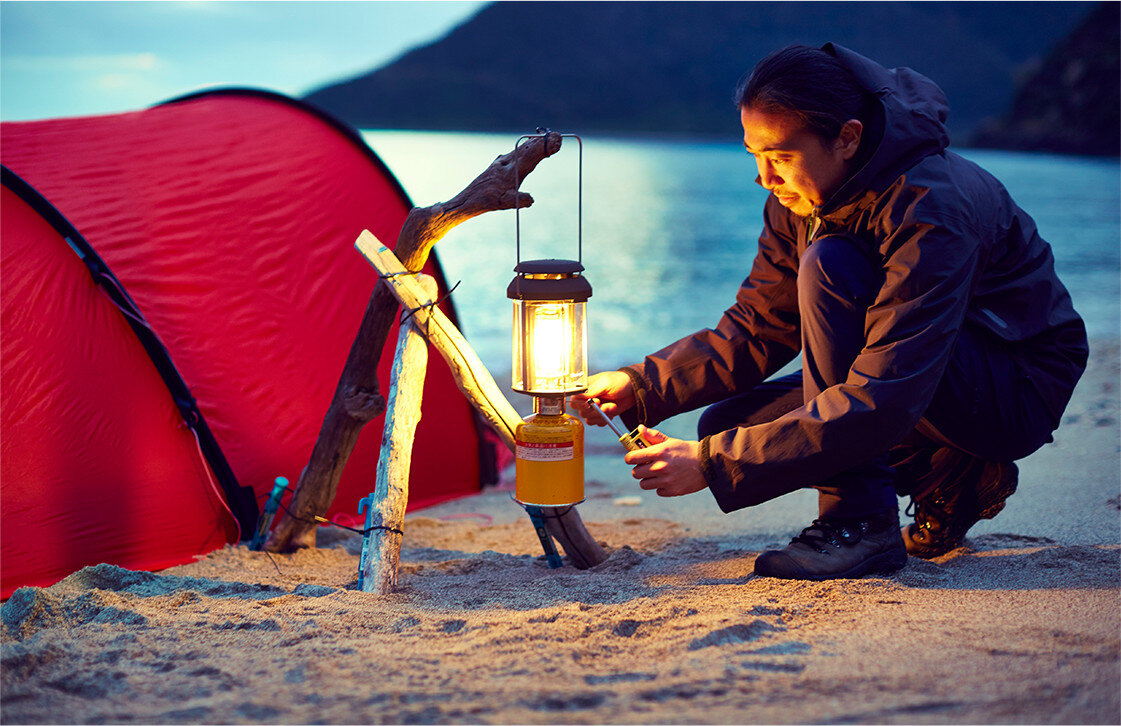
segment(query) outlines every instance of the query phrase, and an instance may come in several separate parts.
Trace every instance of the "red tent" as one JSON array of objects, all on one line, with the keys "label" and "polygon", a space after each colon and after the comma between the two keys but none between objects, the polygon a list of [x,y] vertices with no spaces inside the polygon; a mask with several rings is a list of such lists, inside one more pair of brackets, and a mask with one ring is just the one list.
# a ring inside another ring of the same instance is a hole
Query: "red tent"
[{"label": "red tent", "polygon": [[[264,91],[224,90],[193,95],[132,114],[0,124],[0,160],[4,164],[0,227],[0,598],[22,585],[47,585],[86,565],[107,562],[131,568],[152,569],[178,564],[231,541],[251,526],[277,475],[296,481],[309,456],[377,276],[352,245],[363,228],[391,244],[412,204],[390,172],[354,132],[306,104]],[[442,358],[431,355],[413,460],[410,503],[415,508],[475,492],[494,478],[492,449]],[[329,516],[357,516],[357,500],[373,490],[383,421],[368,424],[354,449]],[[386,393],[395,330],[379,366],[379,382]],[[433,255],[427,269],[447,289]]]}]

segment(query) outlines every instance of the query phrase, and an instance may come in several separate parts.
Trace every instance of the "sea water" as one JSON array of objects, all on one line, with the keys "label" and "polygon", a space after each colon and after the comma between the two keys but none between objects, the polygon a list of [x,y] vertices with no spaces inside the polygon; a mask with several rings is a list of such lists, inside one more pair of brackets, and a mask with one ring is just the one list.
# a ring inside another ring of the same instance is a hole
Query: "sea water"
[{"label": "sea water", "polygon": [[[732,127],[727,142],[693,142],[584,137],[581,146],[567,139],[560,153],[543,161],[521,186],[536,199],[531,208],[485,214],[455,227],[435,248],[450,285],[458,284],[453,296],[463,332],[502,387],[509,384],[512,307],[505,294],[520,249],[521,259],[581,257],[594,293],[587,308],[590,373],[641,361],[642,356],[701,328],[714,326],[750,269],[762,223],[762,207],[768,193],[754,183],[757,168]],[[1026,153],[959,150],[1002,180],[1015,200],[1035,218],[1041,235],[1053,246],[1057,269],[1094,339],[1117,339],[1121,322],[1121,166],[1117,160]],[[419,207],[450,199],[500,155],[512,149],[517,137],[504,135],[369,130],[363,135]],[[671,435],[695,438],[695,416],[684,416],[659,427]],[[525,397],[510,393],[511,403],[529,410]]]}]

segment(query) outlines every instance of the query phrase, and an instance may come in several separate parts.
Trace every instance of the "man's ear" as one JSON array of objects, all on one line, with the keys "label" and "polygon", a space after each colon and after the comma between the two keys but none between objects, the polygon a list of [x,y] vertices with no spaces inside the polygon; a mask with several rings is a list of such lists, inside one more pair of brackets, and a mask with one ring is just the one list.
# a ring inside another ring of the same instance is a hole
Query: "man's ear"
[{"label": "man's ear", "polygon": [[845,160],[851,160],[856,154],[859,148],[862,135],[863,126],[862,122],[856,119],[850,119],[844,123],[835,143],[835,148],[840,152]]}]

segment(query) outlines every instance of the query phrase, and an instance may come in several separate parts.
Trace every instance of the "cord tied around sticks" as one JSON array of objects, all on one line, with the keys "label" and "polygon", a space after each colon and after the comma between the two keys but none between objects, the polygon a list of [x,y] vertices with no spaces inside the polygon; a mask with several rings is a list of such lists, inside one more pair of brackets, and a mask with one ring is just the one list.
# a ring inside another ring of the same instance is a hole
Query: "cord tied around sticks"
[{"label": "cord tied around sticks", "polygon": [[[376,530],[382,530],[403,536],[404,532],[400,529],[395,528],[382,525],[372,525],[364,529],[360,529],[346,525],[330,520],[318,515],[313,515],[311,520],[296,514],[286,505],[282,502],[278,502],[281,508],[293,519],[310,524],[325,524],[354,532],[364,536],[370,532]],[[285,486],[283,490],[294,493],[293,488]]]},{"label": "cord tied around sticks", "polygon": [[314,516],[315,521],[348,530],[364,536],[375,530],[381,530],[403,536],[404,532],[400,529],[395,528],[383,525],[372,525],[364,529],[360,529],[329,520],[319,516]]},{"label": "cord tied around sticks", "polygon": [[461,280],[455,283],[444,295],[429,303],[414,308],[410,308],[402,313],[401,322],[403,324],[411,318],[416,313],[423,309],[431,310],[448,299],[461,282]]},{"label": "cord tied around sticks", "polygon": [[[446,293],[432,302],[413,308],[408,309],[402,314],[401,323],[404,323],[416,313],[423,309],[432,309],[446,301],[454,291],[461,284],[462,280],[455,283]],[[423,273],[420,271],[415,271],[403,270],[397,272],[379,273],[378,277],[383,280],[405,276],[416,276]]]}]

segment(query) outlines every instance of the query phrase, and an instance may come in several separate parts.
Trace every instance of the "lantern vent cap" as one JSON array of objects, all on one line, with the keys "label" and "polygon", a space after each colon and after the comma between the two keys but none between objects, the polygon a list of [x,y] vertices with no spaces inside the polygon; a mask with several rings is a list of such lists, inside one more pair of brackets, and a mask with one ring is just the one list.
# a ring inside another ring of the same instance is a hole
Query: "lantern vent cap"
[{"label": "lantern vent cap", "polygon": [[569,300],[582,303],[592,296],[592,288],[587,279],[579,274],[585,269],[579,262],[571,260],[545,259],[520,261],[514,269],[517,275],[508,286],[507,297],[516,300]]},{"label": "lantern vent cap", "polygon": [[584,271],[583,265],[578,261],[561,259],[520,260],[513,270],[520,274],[577,274]]}]

